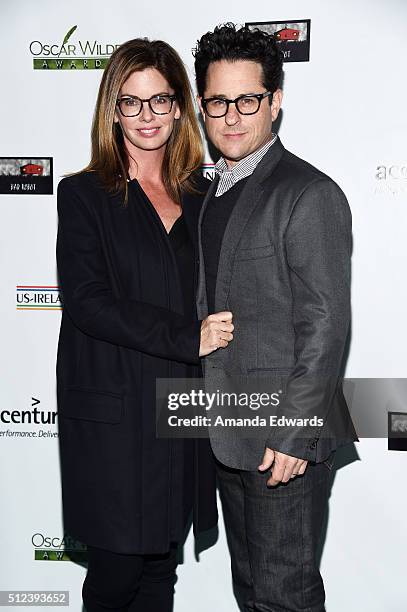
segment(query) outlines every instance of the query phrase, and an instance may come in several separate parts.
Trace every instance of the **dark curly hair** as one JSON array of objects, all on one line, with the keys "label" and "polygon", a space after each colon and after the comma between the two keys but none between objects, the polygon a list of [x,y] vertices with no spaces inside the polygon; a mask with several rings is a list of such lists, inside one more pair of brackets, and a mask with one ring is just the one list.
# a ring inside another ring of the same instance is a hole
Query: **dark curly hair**
[{"label": "dark curly hair", "polygon": [[216,26],[213,32],[208,32],[201,37],[193,53],[195,60],[195,70],[198,93],[202,98],[205,90],[207,73],[210,63],[222,60],[232,61],[245,60],[253,61],[261,64],[263,73],[263,84],[265,88],[273,93],[281,86],[282,78],[283,55],[276,42],[274,36],[258,29],[251,29],[247,26],[238,28],[232,22]]}]

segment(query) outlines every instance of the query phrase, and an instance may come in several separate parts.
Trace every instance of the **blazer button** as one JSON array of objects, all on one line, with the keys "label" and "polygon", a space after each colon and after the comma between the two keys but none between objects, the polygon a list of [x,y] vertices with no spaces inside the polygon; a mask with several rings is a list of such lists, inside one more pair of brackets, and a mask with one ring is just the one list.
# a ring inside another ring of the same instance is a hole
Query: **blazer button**
[{"label": "blazer button", "polygon": [[317,441],[314,440],[311,444],[310,447],[311,449],[315,449],[317,446]]}]

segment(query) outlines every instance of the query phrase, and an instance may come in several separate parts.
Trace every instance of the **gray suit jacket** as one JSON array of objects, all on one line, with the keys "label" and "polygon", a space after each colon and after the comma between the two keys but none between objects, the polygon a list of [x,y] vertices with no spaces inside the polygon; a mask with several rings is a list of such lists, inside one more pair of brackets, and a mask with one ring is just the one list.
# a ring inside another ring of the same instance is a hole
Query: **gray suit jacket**
[{"label": "gray suit jacket", "polygon": [[[234,339],[226,349],[219,349],[204,359],[205,385],[213,390],[227,388],[232,377],[268,377],[284,390],[278,407],[269,411],[277,416],[303,418],[317,416],[323,418],[323,426],[294,426],[258,428],[259,437],[243,439],[242,434],[226,428],[210,428],[211,444],[216,457],[227,466],[248,470],[256,469],[260,463],[266,446],[291,455],[317,462],[325,460],[335,448],[357,439],[342,390],[341,374],[350,325],[350,301],[351,215],[346,198],[335,182],[314,167],[285,150],[279,138],[266,154],[246,184],[234,208],[226,228],[220,253],[215,296],[215,311],[231,310],[235,327]],[[197,300],[199,319],[207,317],[206,283],[201,238],[202,218],[214,186],[209,189],[201,211],[199,226],[200,267]]]}]

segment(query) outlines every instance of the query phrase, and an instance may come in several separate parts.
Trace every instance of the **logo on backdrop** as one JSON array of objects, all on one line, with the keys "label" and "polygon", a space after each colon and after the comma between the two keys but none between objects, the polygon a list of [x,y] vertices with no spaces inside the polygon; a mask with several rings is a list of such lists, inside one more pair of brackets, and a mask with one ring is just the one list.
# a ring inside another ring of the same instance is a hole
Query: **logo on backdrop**
[{"label": "logo on backdrop", "polygon": [[65,36],[61,36],[59,40],[49,41],[34,40],[29,43],[29,50],[33,60],[33,68],[37,70],[69,70],[104,69],[110,56],[119,45],[95,40],[86,40],[78,39],[76,35],[78,26],[76,25],[68,30]]},{"label": "logo on backdrop", "polygon": [[204,177],[212,181],[216,176],[215,168],[215,164],[213,163],[205,163],[201,165],[201,170]]},{"label": "logo on backdrop", "polygon": [[62,310],[62,304],[58,286],[46,286],[34,285],[36,286],[16,285],[16,310]]},{"label": "logo on backdrop", "polygon": [[407,451],[407,412],[388,412],[388,450]]},{"label": "logo on backdrop", "polygon": [[[41,400],[35,397],[31,397],[30,403],[26,408],[20,409],[13,409],[8,407],[0,410],[0,438],[58,438],[58,433],[56,428],[57,412],[41,406]],[[27,426],[31,426],[28,430],[21,427],[21,425]],[[52,428],[43,429],[43,426],[48,426]],[[1,427],[4,424],[6,428]]]},{"label": "logo on backdrop", "polygon": [[49,157],[45,158],[34,157],[26,158],[2,157],[0,160],[0,194],[34,195],[53,194],[53,158]]},{"label": "logo on backdrop", "polygon": [[83,562],[87,560],[86,551],[86,546],[71,537],[67,534],[64,534],[63,537],[57,536],[56,537],[45,535],[41,533],[34,533],[31,538],[31,542],[34,549],[34,559],[42,561],[68,561]]},{"label": "logo on backdrop", "polygon": [[407,194],[407,164],[392,164],[386,165],[378,165],[375,170],[375,189],[374,194],[380,196],[386,196],[390,195],[395,196]]},{"label": "logo on backdrop", "polygon": [[285,62],[300,62],[309,61],[310,55],[310,31],[311,19],[305,19],[296,21],[292,20],[284,21],[254,22],[249,22],[245,24],[251,29],[257,28],[269,34],[273,34],[283,53]]}]

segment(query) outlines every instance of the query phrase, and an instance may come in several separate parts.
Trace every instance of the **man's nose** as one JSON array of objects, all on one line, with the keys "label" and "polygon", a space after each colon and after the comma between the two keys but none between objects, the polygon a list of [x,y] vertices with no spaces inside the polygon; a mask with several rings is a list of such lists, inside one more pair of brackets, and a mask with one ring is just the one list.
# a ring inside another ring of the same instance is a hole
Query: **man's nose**
[{"label": "man's nose", "polygon": [[237,110],[235,103],[230,103],[229,106],[228,110],[225,116],[225,120],[226,124],[231,126],[236,124],[240,122],[240,115],[238,111]]}]

